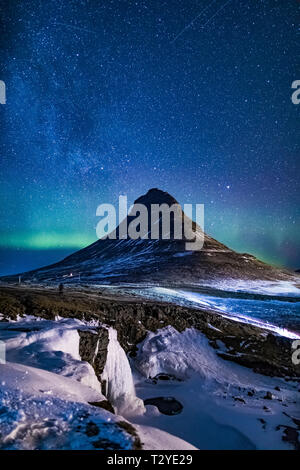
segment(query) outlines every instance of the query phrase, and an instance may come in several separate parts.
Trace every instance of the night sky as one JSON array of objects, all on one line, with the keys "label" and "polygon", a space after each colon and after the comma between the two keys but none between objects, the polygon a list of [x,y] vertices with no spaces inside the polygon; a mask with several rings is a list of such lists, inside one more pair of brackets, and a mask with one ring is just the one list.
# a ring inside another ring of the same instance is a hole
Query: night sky
[{"label": "night sky", "polygon": [[205,231],[237,251],[247,251],[272,264],[300,268],[299,207],[300,106],[291,102],[291,83],[299,78],[299,2],[295,0],[135,0],[23,0],[1,0],[0,9],[2,20],[0,42],[0,77],[7,87],[7,103],[0,106],[0,212],[0,274],[17,272],[57,261],[67,254],[96,240],[96,207],[102,203],[117,203],[119,194],[127,194],[130,203],[150,188],[157,187],[172,194],[181,203],[205,203]]}]

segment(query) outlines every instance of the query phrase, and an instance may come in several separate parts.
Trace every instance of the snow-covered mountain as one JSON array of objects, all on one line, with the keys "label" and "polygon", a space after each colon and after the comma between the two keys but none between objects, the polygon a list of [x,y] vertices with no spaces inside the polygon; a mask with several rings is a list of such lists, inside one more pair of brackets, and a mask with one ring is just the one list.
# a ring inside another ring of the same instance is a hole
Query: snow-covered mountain
[{"label": "snow-covered mountain", "polygon": [[[238,253],[204,233],[204,247],[199,251],[186,251],[186,239],[179,240],[174,238],[174,227],[171,222],[170,240],[166,240],[161,237],[157,240],[147,239],[119,239],[119,226],[116,230],[116,239],[101,239],[87,247],[74,253],[56,264],[22,274],[22,281],[38,282],[99,283],[139,283],[190,286],[199,284],[222,283],[226,282],[227,286],[236,280],[255,281],[259,280],[278,281],[278,280],[299,283],[299,277],[289,271],[275,268],[264,263],[247,253]],[[170,195],[158,189],[154,188],[136,200],[134,204],[144,204],[148,209],[153,204],[165,204],[169,206],[179,203]],[[203,236],[203,230],[193,221],[193,230],[198,237]],[[19,275],[0,278],[4,281],[16,281]],[[181,211],[182,223],[189,218]],[[133,217],[130,213],[127,219],[127,225],[132,221]],[[156,223],[161,224],[161,216]]]}]

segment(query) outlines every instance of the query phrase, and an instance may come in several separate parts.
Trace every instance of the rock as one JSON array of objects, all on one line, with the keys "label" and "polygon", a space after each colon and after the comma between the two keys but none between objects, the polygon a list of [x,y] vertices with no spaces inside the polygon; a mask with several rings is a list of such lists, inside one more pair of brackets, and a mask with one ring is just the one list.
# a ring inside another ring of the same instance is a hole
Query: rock
[{"label": "rock", "polygon": [[144,400],[144,404],[147,405],[152,405],[157,407],[159,411],[163,414],[169,415],[173,415],[181,413],[183,408],[182,404],[177,400],[173,397],[156,397],[152,398],[149,398]]},{"label": "rock", "polygon": [[272,400],[274,397],[270,391],[267,391],[265,396],[263,398],[265,399]]},{"label": "rock", "polygon": [[112,413],[113,414],[115,414],[114,408],[108,400],[101,400],[103,401],[95,402],[88,402],[89,404],[93,406],[102,408]]},{"label": "rock", "polygon": [[300,419],[298,418],[291,417],[293,422],[295,423],[293,424],[297,424],[296,425],[299,431],[300,429]]},{"label": "rock", "polygon": [[142,444],[136,430],[131,424],[126,421],[120,421],[116,423],[117,425],[118,426],[129,434],[134,438],[134,449],[137,450],[141,450],[142,448]]},{"label": "rock", "polygon": [[299,451],[300,449],[299,433],[297,429],[293,427],[285,425],[279,425],[278,428],[283,428],[284,430],[282,438],[282,440],[291,444],[291,445],[294,449]]},{"label": "rock", "polygon": [[262,418],[258,418],[258,419],[262,424],[262,428],[265,429],[266,429],[266,421]]},{"label": "rock", "polygon": [[233,397],[235,401],[241,402],[241,403],[245,404],[246,402],[243,398],[237,397]]},{"label": "rock", "polygon": [[180,382],[183,380],[181,379],[176,377],[175,375],[171,374],[164,373],[160,373],[155,376],[156,377],[151,378],[154,383],[157,383],[158,380],[167,381],[176,381]]},{"label": "rock", "polygon": [[91,363],[94,361],[95,353],[98,341],[98,336],[96,331],[88,330],[78,330],[79,338],[80,336],[79,347],[79,354],[82,360]]},{"label": "rock", "polygon": [[107,351],[109,339],[109,334],[107,328],[101,327],[94,330],[78,330],[80,338],[79,345],[79,353],[82,360],[90,363],[94,369],[96,376],[101,384],[101,389],[104,396],[106,392],[106,381],[102,380],[101,376],[105,366],[107,357]]}]

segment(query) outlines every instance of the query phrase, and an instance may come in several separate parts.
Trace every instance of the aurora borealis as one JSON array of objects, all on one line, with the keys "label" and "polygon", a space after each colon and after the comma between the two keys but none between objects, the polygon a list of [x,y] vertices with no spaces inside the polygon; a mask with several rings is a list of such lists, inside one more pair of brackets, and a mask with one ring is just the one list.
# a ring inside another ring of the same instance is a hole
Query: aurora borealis
[{"label": "aurora borealis", "polygon": [[205,231],[235,250],[249,252],[268,262],[300,269],[299,212],[299,117],[300,106],[291,102],[291,83],[300,78],[298,63],[299,39],[299,2],[280,0],[251,1],[247,0],[170,0],[166,1],[146,0],[49,0],[1,1],[0,79],[6,83],[7,103],[0,106],[0,193],[1,207],[0,230],[0,274],[20,271],[54,262],[67,254],[96,240],[96,208],[101,202],[117,203],[119,194],[127,194],[130,203],[150,188],[157,187],[172,194],[180,203],[205,203]]}]

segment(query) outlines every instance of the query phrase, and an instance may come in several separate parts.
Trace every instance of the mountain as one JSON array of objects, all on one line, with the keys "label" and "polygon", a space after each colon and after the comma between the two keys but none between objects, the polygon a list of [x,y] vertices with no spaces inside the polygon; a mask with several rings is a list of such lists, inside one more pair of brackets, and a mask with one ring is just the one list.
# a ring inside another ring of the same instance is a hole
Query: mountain
[{"label": "mountain", "polygon": [[[120,226],[115,229],[116,239],[101,239],[67,257],[58,263],[22,274],[22,281],[41,282],[63,282],[74,283],[78,282],[91,283],[147,283],[163,285],[194,285],[206,283],[225,282],[229,280],[236,280],[295,281],[295,275],[288,271],[269,266],[248,253],[238,253],[203,232],[200,226],[192,221],[192,228],[198,238],[204,236],[204,247],[199,251],[186,250],[186,238],[179,240],[174,237],[174,221],[171,219],[170,239],[163,239],[161,216],[155,221],[159,229],[159,238],[155,240],[150,238],[152,228],[148,231],[149,239],[120,239]],[[144,204],[148,209],[153,204],[164,204],[169,207],[178,202],[171,195],[154,187],[136,200],[134,204]],[[179,216],[183,224],[191,221],[180,207]],[[18,275],[0,278],[4,281],[14,282],[18,279]],[[128,228],[135,216],[130,212],[125,222]]]},{"label": "mountain", "polygon": [[[145,239],[121,239],[124,226],[130,227],[137,220],[132,210],[122,226],[115,229],[116,239],[102,239],[53,265],[22,274],[22,285],[0,285],[0,388],[1,430],[0,449],[113,449],[185,450],[200,449],[299,449],[298,389],[299,365],[295,339],[300,339],[297,316],[297,296],[275,296],[229,291],[234,286],[245,283],[249,291],[259,285],[268,290],[272,283],[286,291],[287,283],[278,281],[299,281],[299,276],[264,264],[251,255],[237,253],[209,236],[180,209],[178,213],[180,224],[191,223],[198,239],[204,236],[204,245],[201,251],[186,250],[186,239],[177,240],[174,220],[169,230],[170,239],[163,239],[163,224],[159,214],[154,225],[143,228]],[[172,196],[156,188],[136,200],[136,204],[143,204],[148,208],[154,204],[164,204],[169,207],[177,202]],[[196,286],[207,285],[217,287],[229,287],[226,292]],[[19,279],[16,275],[1,279],[14,283]],[[61,282],[71,284],[62,291],[56,287]],[[139,283],[134,289],[121,283]],[[158,229],[158,240],[149,238]]]}]

